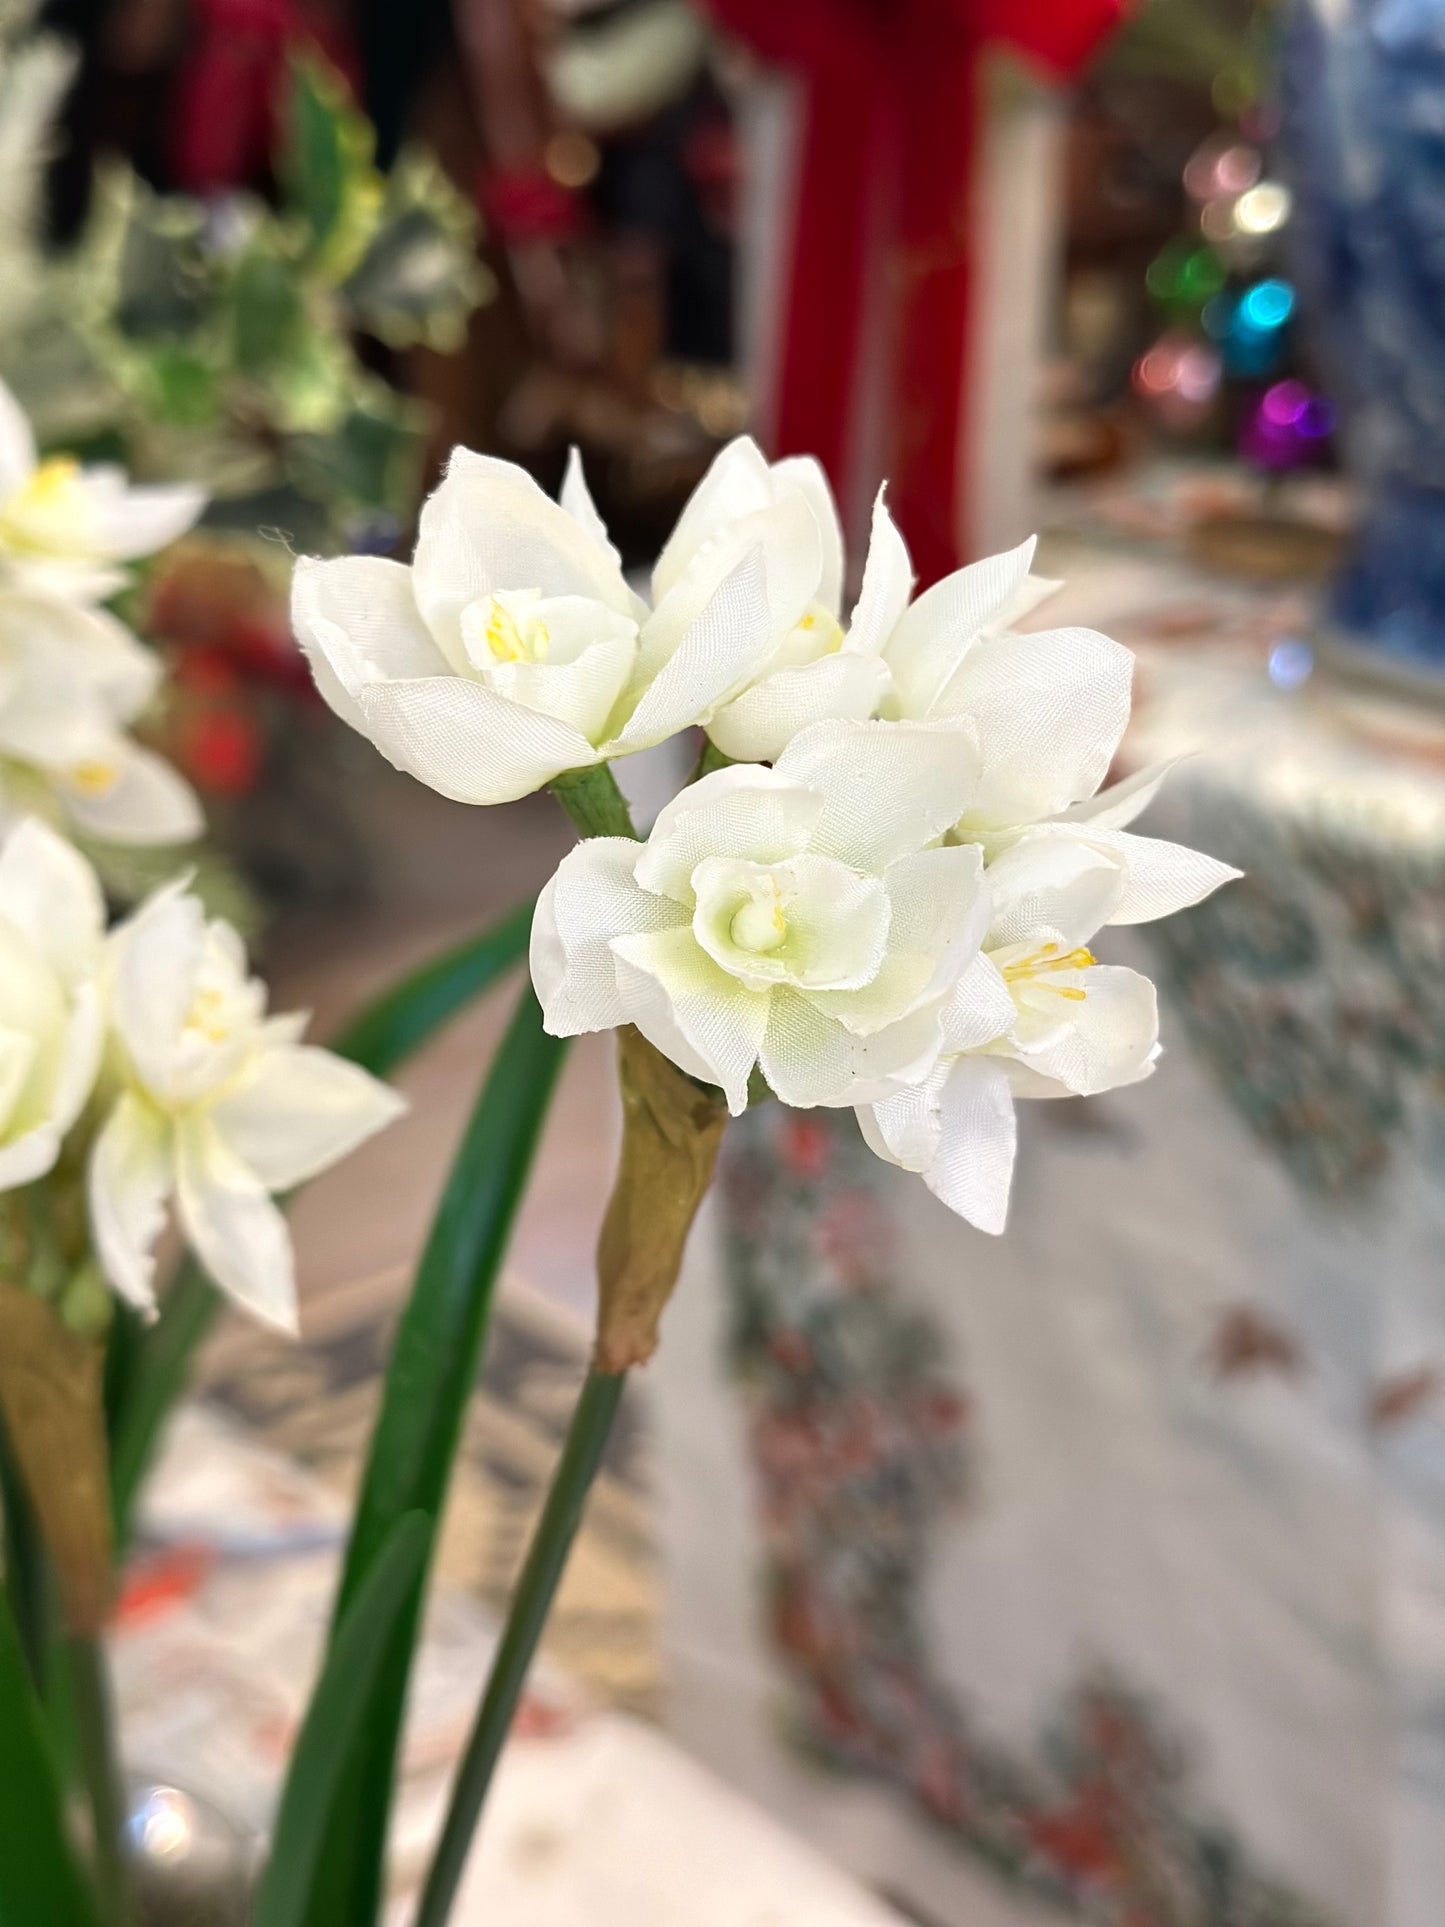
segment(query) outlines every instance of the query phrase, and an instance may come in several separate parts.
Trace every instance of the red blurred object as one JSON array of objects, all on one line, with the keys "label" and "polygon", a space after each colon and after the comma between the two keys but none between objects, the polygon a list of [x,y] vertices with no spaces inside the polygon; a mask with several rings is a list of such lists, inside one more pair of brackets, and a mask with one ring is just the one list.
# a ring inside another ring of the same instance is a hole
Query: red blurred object
[{"label": "red blurred object", "polygon": [[816,453],[844,505],[853,503],[865,307],[881,288],[893,289],[888,384],[890,503],[925,584],[962,563],[965,385],[969,341],[980,52],[994,42],[1012,46],[1059,80],[1074,74],[1123,16],[1127,0],[764,0],[707,0],[716,17],[766,58],[799,71],[804,81],[801,146],[778,374],[768,439],[773,455]]},{"label": "red blurred object", "polygon": [[264,744],[255,723],[239,707],[213,707],[192,720],[179,747],[184,766],[200,788],[218,796],[241,796],[252,790],[259,776],[264,759]]},{"label": "red blurred object", "polygon": [[279,96],[288,52],[296,45],[316,45],[356,88],[361,74],[355,50],[331,19],[311,18],[299,0],[193,0],[193,31],[190,47],[178,75],[170,162],[178,186],[192,193],[205,193],[252,183],[266,174],[276,150],[280,110]]},{"label": "red blurred object", "polygon": [[561,241],[576,238],[584,228],[585,205],[577,193],[552,178],[544,169],[505,169],[485,167],[477,174],[476,199],[489,227],[505,245],[511,246],[540,241]]}]

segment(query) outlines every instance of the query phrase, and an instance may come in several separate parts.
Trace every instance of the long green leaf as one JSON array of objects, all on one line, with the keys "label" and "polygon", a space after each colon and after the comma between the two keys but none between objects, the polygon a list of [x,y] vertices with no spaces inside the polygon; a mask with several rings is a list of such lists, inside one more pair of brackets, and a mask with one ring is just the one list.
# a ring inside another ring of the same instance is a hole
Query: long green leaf
[{"label": "long green leaf", "polygon": [[17,1632],[7,1604],[0,1596],[0,1927],[97,1927],[97,1910],[65,1828],[61,1795]]},{"label": "long green leaf", "polygon": [[415,1513],[398,1518],[338,1626],[294,1749],[273,1834],[271,1853],[254,1902],[254,1927],[303,1927],[320,1856],[348,1761],[361,1736],[376,1681],[390,1651],[396,1626],[410,1611],[431,1542],[426,1517]]},{"label": "long green leaf", "polygon": [[[425,1512],[434,1544],[452,1464],[479,1366],[497,1276],[567,1042],[545,1034],[538,1002],[528,985],[499,1050],[453,1165],[395,1340],[336,1603],[339,1628],[400,1515],[414,1509]],[[348,1776],[350,1799],[337,1800],[335,1829],[306,1916],[307,1927],[360,1927],[375,1920],[381,1898],[386,1830],[402,1716],[420,1609],[420,1585],[410,1620],[399,1620],[387,1668],[378,1681],[361,1749]]]},{"label": "long green leaf", "polygon": [[[189,1258],[180,1267],[153,1327],[137,1337],[132,1314],[119,1307],[117,1315],[125,1329],[113,1379],[111,1440],[113,1501],[118,1543],[123,1543],[140,1486],[169,1413],[188,1383],[194,1354],[218,1314],[220,1298],[203,1271]],[[379,1076],[387,1076],[511,969],[525,953],[532,914],[531,902],[519,906],[498,924],[425,963],[367,1007],[348,1026],[331,1047]]]}]

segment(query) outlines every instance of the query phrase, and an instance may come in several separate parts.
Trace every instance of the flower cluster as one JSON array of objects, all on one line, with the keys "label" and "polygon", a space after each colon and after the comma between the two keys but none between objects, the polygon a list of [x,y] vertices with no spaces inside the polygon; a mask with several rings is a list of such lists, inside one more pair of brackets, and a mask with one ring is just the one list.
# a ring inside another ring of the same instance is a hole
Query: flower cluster
[{"label": "flower cluster", "polygon": [[1030,575],[1033,542],[959,571],[914,598],[910,555],[880,495],[857,601],[844,619],[845,558],[837,511],[816,462],[766,460],[747,438],[723,450],[687,505],[653,572],[650,603],[629,588],[574,457],[558,504],[515,466],[459,450],[424,510],[412,565],[358,558],[298,565],[293,619],[325,699],[399,767],[457,801],[502,803],[700,725],[718,763],[665,806],[647,838],[593,837],[568,854],[541,896],[533,928],[532,973],[550,1031],[567,1035],[631,1024],[686,1073],[721,1089],[734,1113],[768,1091],[791,1106],[854,1106],[868,1143],[984,1230],[1003,1229],[1015,1151],[1014,1099],[1092,1094],[1147,1077],[1159,1053],[1156,996],[1146,977],[1098,962],[1090,946],[1103,927],[1152,920],[1196,902],[1236,873],[1205,855],[1131,831],[1165,774],[1156,768],[1103,790],[1129,717],[1133,661],[1126,648],[1086,628],[1017,629],[1055,586]]},{"label": "flower cluster", "polygon": [[398,1114],[400,1099],[355,1066],[301,1042],[305,1018],[267,1017],[265,988],[250,975],[238,933],[206,914],[183,880],[164,889],[108,934],[103,890],[91,864],[54,826],[127,843],[170,843],[197,835],[202,822],[194,794],[164,759],[134,743],[124,729],[155,692],[160,662],[96,600],[127,580],[114,564],[150,553],[192,525],[203,503],[193,489],[130,489],[119,471],[37,462],[28,425],[9,393],[0,386],[0,778],[11,827],[0,849],[0,1195],[39,1183],[85,1190],[92,1250],[113,1287],[141,1310],[152,1310],[154,1254],[172,1200],[187,1241],[215,1281],[264,1318],[290,1328],[296,1312],[289,1234],[272,1198],[335,1162]]},{"label": "flower cluster", "polygon": [[157,659],[100,603],[129,582],[128,564],[165,546],[193,525],[205,502],[201,491],[188,487],[131,488],[118,468],[82,466],[68,457],[39,461],[28,422],[7,388],[0,384],[0,814],[12,821],[29,811],[99,842],[157,846],[189,841],[203,828],[199,805],[189,785],[163,760],[133,741],[128,729],[153,697],[161,672]]}]

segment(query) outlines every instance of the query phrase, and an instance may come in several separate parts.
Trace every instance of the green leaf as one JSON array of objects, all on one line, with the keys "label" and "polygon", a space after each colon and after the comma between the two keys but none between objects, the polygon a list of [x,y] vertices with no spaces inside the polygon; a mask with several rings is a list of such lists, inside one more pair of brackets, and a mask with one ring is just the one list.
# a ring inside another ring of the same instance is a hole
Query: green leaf
[{"label": "green leaf", "polygon": [[292,57],[280,175],[290,209],[299,216],[309,237],[309,260],[326,279],[342,280],[363,254],[378,217],[384,186],[373,165],[374,139],[370,125],[353,103],[343,76],[314,50]]},{"label": "green leaf", "polygon": [[292,353],[305,322],[302,288],[296,265],[258,240],[239,262],[230,291],[232,335],[236,366],[244,375],[260,375]]},{"label": "green leaf", "polygon": [[[496,1281],[567,1041],[547,1036],[531,985],[524,991],[458,1150],[395,1340],[352,1529],[337,1605],[338,1629],[377,1561],[398,1518],[413,1509],[425,1513],[433,1543],[484,1343]],[[345,1798],[337,1801],[333,1832],[306,1918],[307,1927],[360,1927],[376,1919],[382,1892],[386,1825],[420,1603],[419,1587],[414,1616],[399,1624],[384,1679],[378,1683],[362,1750],[356,1758]]]},{"label": "green leaf", "polygon": [[291,1757],[267,1865],[254,1902],[253,1927],[303,1927],[320,1855],[349,1759],[365,1731],[377,1685],[398,1623],[410,1613],[430,1545],[429,1521],[414,1512],[397,1519],[338,1626]]},{"label": "green leaf", "polygon": [[65,1828],[61,1793],[9,1605],[0,1596],[0,1927],[97,1927],[97,1910]]},{"label": "green leaf", "polygon": [[470,938],[415,970],[393,989],[375,1000],[332,1041],[330,1048],[366,1067],[375,1075],[385,1077],[526,955],[534,905],[529,900],[480,936]]},{"label": "green leaf", "polygon": [[[181,1264],[154,1325],[141,1333],[133,1316],[118,1308],[121,1355],[113,1361],[111,1440],[113,1508],[118,1544],[123,1545],[136,1498],[167,1417],[188,1383],[195,1352],[219,1313],[220,1297],[198,1265],[189,1258]],[[425,963],[361,1012],[332,1047],[378,1076],[388,1076],[472,1001],[482,995],[525,954],[532,905],[525,903],[496,926]]]}]

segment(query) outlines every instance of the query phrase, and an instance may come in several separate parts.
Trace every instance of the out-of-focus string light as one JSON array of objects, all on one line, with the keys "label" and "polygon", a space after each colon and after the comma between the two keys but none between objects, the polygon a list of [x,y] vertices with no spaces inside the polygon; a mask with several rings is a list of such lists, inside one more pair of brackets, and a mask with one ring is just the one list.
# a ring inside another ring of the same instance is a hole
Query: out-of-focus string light
[{"label": "out-of-focus string light", "polygon": [[1274,233],[1287,224],[1292,208],[1292,197],[1288,188],[1281,183],[1261,180],[1238,197],[1233,210],[1234,225],[1241,235],[1262,236]]},{"label": "out-of-focus string light", "polygon": [[1258,149],[1226,135],[1212,137],[1197,148],[1185,166],[1183,180],[1186,191],[1199,203],[1209,203],[1220,197],[1233,198],[1253,187],[1260,178],[1263,160]]},{"label": "out-of-focus string light", "polygon": [[1182,238],[1167,245],[1146,270],[1146,287],[1160,306],[1173,310],[1197,311],[1223,288],[1226,277],[1226,266],[1212,248]]},{"label": "out-of-focus string light", "polygon": [[1336,429],[1335,410],[1329,401],[1300,381],[1292,379],[1275,383],[1266,390],[1242,422],[1239,439],[1240,453],[1257,466],[1279,471],[1302,466],[1317,458],[1323,443]]}]

